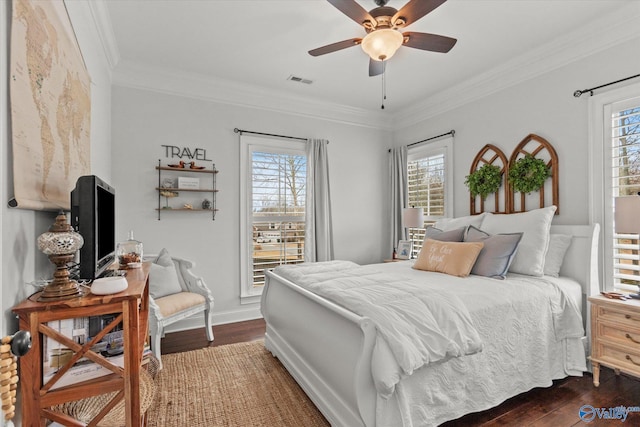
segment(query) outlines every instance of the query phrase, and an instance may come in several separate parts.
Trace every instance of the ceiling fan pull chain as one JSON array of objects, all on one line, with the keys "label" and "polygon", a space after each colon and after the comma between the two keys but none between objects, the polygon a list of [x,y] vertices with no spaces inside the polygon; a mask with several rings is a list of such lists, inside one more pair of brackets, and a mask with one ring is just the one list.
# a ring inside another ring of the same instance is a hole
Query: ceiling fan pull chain
[{"label": "ceiling fan pull chain", "polygon": [[384,102],[386,99],[386,76],[385,78],[386,72],[385,74],[386,68],[386,61],[383,61],[382,64],[383,69],[382,74],[382,102],[381,109],[385,109]]}]

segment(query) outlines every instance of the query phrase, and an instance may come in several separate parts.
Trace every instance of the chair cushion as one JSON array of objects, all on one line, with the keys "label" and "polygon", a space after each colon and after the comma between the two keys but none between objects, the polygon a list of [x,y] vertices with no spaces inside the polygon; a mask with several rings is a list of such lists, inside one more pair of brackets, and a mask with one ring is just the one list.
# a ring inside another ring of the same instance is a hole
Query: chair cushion
[{"label": "chair cushion", "polygon": [[179,292],[155,300],[156,304],[159,306],[162,316],[166,318],[174,314],[195,306],[197,306],[205,303],[205,297],[202,295],[190,292]]}]

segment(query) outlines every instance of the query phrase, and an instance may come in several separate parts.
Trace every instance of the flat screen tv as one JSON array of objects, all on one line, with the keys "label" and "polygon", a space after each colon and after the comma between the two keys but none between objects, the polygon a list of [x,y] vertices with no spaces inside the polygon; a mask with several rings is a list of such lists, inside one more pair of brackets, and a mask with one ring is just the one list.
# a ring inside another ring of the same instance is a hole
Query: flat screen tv
[{"label": "flat screen tv", "polygon": [[84,238],[84,244],[79,253],[79,269],[78,278],[92,280],[101,276],[106,269],[112,264],[115,258],[116,243],[115,238],[115,189],[95,175],[89,175],[79,177],[74,188],[71,193],[71,223],[73,227]]}]

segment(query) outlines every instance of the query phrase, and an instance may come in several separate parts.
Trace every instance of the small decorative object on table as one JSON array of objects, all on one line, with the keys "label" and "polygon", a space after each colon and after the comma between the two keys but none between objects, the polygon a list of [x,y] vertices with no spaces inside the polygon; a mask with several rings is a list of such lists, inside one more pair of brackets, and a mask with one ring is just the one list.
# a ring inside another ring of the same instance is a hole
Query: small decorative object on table
[{"label": "small decorative object on table", "polygon": [[183,208],[188,210],[192,210],[193,208],[192,204],[185,203],[183,206]]},{"label": "small decorative object on table", "polygon": [[207,210],[211,210],[212,208],[212,203],[210,200],[206,199],[204,199],[202,203],[202,209]]},{"label": "small decorative object on table", "polygon": [[69,273],[67,265],[73,261],[75,257],[75,253],[84,245],[84,239],[80,234],[74,231],[70,224],[68,224],[64,212],[60,212],[57,216],[54,224],[50,227],[48,231],[40,235],[37,240],[39,250],[48,255],[50,261],[56,265],[56,269],[53,281],[45,286],[38,300],[43,301],[71,298],[80,295],[81,293],[77,282],[69,279]]},{"label": "small decorative object on table", "polygon": [[396,259],[402,259],[406,260],[411,258],[413,241],[409,240],[400,240],[398,244],[398,248],[397,257]]},{"label": "small decorative object on table", "polygon": [[121,268],[138,268],[142,266],[143,250],[143,246],[142,242],[135,240],[132,229],[130,230],[128,240],[117,245],[116,255]]}]

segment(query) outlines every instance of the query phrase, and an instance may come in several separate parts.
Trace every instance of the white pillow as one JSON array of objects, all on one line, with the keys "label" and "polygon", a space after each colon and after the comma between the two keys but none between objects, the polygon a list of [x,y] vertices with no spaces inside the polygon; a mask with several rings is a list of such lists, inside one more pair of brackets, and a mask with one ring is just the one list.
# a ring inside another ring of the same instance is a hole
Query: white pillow
[{"label": "white pillow", "polygon": [[566,253],[571,243],[572,239],[572,235],[551,234],[547,253],[545,257],[544,271],[544,275],[558,277]]},{"label": "white pillow", "polygon": [[483,218],[482,230],[491,234],[524,232],[512,263],[509,269],[510,272],[534,276],[542,276],[544,272],[544,265],[550,237],[550,227],[557,206],[543,208],[521,213],[498,215],[488,215]]},{"label": "white pillow", "polygon": [[149,293],[152,298],[157,299],[169,295],[177,293],[182,291],[177,274],[174,263],[166,249],[162,249],[154,262],[150,265],[149,280]]},{"label": "white pillow", "polygon": [[434,227],[443,231],[447,231],[471,225],[477,228],[481,228],[482,223],[485,216],[487,216],[487,213],[482,213],[477,215],[473,215],[455,218],[444,218],[440,219],[435,222]]}]

